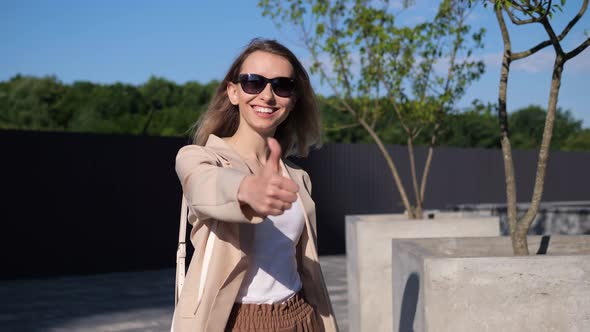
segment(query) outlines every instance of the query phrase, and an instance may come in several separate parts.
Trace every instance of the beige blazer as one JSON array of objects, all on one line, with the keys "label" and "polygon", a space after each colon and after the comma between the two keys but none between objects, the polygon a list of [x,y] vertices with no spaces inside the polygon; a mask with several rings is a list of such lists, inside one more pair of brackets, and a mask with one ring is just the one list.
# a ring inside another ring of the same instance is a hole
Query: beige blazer
[{"label": "beige blazer", "polygon": [[[242,245],[252,242],[252,225],[263,221],[258,217],[254,217],[238,203],[237,198],[238,188],[243,178],[251,173],[244,161],[220,138],[211,134],[205,146],[189,145],[180,149],[176,158],[176,171],[181,182],[184,195],[189,206],[188,220],[192,227],[190,238],[195,250],[188,269],[185,282],[173,317],[172,330],[176,332],[223,331],[248,266],[248,257],[245,253]],[[281,164],[293,181],[299,185],[299,196],[305,211],[305,228],[297,245],[298,266],[302,281],[305,297],[314,308],[323,331],[331,332],[338,330],[325,283],[318,260],[317,247],[317,233],[314,202],[311,197],[311,183],[307,173],[294,165],[286,164],[281,160]],[[212,226],[217,220],[215,232],[216,238],[213,242],[211,258],[204,269],[204,253]],[[198,296],[203,269],[207,271],[201,296]]]}]

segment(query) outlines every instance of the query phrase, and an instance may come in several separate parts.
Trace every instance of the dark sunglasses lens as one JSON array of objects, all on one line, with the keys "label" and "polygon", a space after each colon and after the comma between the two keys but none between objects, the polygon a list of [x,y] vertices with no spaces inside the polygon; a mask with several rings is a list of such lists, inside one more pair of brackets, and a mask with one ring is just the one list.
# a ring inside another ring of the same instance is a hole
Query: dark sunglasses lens
[{"label": "dark sunglasses lens", "polygon": [[[257,94],[263,91],[269,81],[268,79],[260,75],[254,74],[242,74],[238,77],[243,90],[247,93],[252,94]],[[270,80],[272,89],[276,95],[283,97],[290,97],[294,89],[295,85],[293,80],[289,78],[285,77],[279,77]]]},{"label": "dark sunglasses lens", "polygon": [[240,81],[242,88],[246,93],[253,94],[258,94],[263,90],[267,83],[266,79],[258,75],[244,75],[240,77]]},{"label": "dark sunglasses lens", "polygon": [[288,78],[281,77],[272,80],[272,86],[274,93],[275,93],[279,96],[284,97],[290,97],[294,88],[294,81]]}]

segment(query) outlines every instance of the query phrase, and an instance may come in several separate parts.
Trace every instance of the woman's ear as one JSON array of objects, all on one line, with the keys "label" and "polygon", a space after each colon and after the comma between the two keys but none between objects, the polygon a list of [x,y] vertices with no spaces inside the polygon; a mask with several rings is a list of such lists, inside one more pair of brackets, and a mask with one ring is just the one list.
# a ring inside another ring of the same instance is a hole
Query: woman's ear
[{"label": "woman's ear", "polygon": [[238,88],[236,83],[230,82],[229,82],[226,89],[228,97],[230,101],[233,105],[238,105],[239,102],[238,97]]}]

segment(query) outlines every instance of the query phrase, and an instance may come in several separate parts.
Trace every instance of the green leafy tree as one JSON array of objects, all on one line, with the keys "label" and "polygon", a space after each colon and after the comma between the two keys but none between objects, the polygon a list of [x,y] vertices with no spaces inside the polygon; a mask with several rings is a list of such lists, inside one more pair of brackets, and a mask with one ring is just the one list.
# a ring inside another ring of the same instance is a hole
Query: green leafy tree
[{"label": "green leafy tree", "polygon": [[188,82],[181,86],[175,87],[175,93],[171,95],[174,102],[168,104],[157,112],[153,114],[153,118],[149,127],[149,129],[146,133],[151,135],[172,136],[184,136],[193,129],[193,125],[200,116],[206,109],[209,102],[213,95],[215,90],[219,83],[215,81],[213,81],[205,85],[195,82]]},{"label": "green leafy tree", "polygon": [[179,95],[179,88],[174,82],[158,77],[151,77],[140,89],[147,103],[149,111],[147,118],[141,131],[143,135],[147,134],[151,123],[155,113],[172,106],[177,103]]},{"label": "green leafy tree", "polygon": [[[457,0],[442,0],[436,17],[431,21],[411,26],[400,26],[389,7],[389,1],[347,0],[330,1],[316,0],[260,0],[259,4],[263,9],[263,15],[269,15],[278,23],[287,22],[300,28],[302,42],[313,58],[312,73],[318,73],[324,82],[331,87],[334,95],[326,100],[331,107],[348,115],[349,121],[332,129],[337,130],[357,126],[365,130],[378,147],[386,161],[409,217],[422,218],[426,185],[436,139],[444,118],[453,108],[454,102],[460,98],[469,84],[480,77],[484,69],[482,62],[472,60],[471,56],[474,50],[482,47],[483,30],[471,33],[466,21],[469,11],[467,4]],[[394,159],[386,149],[383,136],[393,139],[401,132],[405,136],[410,162],[411,179],[415,200],[411,204],[398,172]],[[428,137],[429,148],[422,175],[417,175],[414,154],[414,144],[421,135]],[[399,125],[400,131],[393,131],[389,129],[394,123]],[[437,66],[446,68],[441,73]]]},{"label": "green leafy tree", "polygon": [[2,121],[4,128],[21,129],[43,129],[54,130],[59,127],[63,116],[62,111],[59,105],[65,90],[64,85],[53,76],[50,76],[39,79],[33,77],[16,75],[7,84],[3,86],[0,95],[0,101],[2,101],[0,120]]},{"label": "green leafy tree", "polygon": [[[543,107],[531,105],[513,112],[508,116],[512,134],[511,141],[515,148],[522,149],[531,149],[535,148],[541,144],[542,135],[547,112]],[[582,130],[582,121],[574,119],[570,111],[564,111],[557,107],[555,115],[553,134],[551,145],[552,149],[558,149],[563,146],[569,137],[576,134]]]},{"label": "green leafy tree", "polygon": [[186,135],[206,107],[219,83],[215,81],[205,84],[190,82],[180,85],[166,79],[153,77],[144,84],[139,86],[121,83],[109,84],[99,84],[81,81],[67,85],[62,83],[56,78],[51,76],[42,78],[18,75],[0,84],[0,128],[36,130],[52,130],[105,133],[163,135],[167,136],[179,136]]},{"label": "green leafy tree", "polygon": [[462,112],[458,112],[451,114],[445,119],[444,130],[440,135],[440,144],[449,146],[462,147],[499,148],[499,136],[497,128],[496,106],[490,103],[484,104],[475,100],[470,108]]},{"label": "green leafy tree", "polygon": [[563,150],[570,151],[590,151],[590,129],[584,129],[579,132],[575,134],[570,136],[565,142],[563,146],[562,145]]}]

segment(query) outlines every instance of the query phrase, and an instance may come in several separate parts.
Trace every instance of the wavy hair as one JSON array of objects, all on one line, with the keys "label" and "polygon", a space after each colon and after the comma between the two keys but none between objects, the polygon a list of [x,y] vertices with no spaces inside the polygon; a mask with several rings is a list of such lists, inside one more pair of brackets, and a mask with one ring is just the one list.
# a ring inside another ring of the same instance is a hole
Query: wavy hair
[{"label": "wavy hair", "polygon": [[288,116],[277,128],[274,136],[281,145],[284,157],[291,156],[306,157],[311,148],[321,144],[321,120],[316,98],[310,83],[309,77],[304,67],[292,52],[286,47],[274,40],[262,39],[257,38],[252,40],[235,60],[217,89],[206,111],[193,126],[196,130],[193,138],[194,144],[204,146],[210,134],[214,134],[220,137],[232,136],[238,128],[240,119],[238,106],[231,103],[227,94],[227,87],[230,82],[236,82],[243,63],[248,56],[257,51],[262,51],[281,56],[290,62],[294,70],[295,90],[294,96],[295,102],[291,111]]}]

